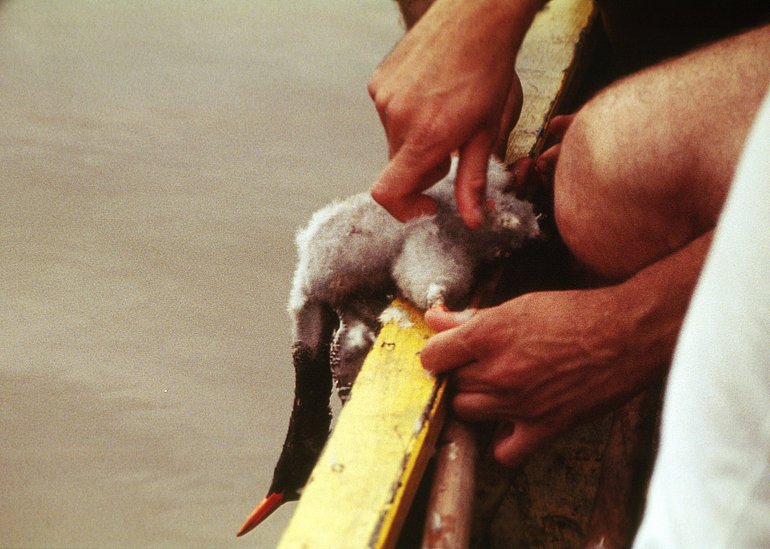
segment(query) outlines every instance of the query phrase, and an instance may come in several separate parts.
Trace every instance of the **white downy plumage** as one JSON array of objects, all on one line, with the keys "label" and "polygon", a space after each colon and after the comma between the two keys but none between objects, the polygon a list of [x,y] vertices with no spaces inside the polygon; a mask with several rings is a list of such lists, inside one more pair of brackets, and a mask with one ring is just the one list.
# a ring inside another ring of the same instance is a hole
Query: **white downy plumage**
[{"label": "white downy plumage", "polygon": [[437,214],[423,216],[402,224],[395,220],[365,192],[324,207],[314,214],[306,227],[298,231],[296,238],[298,257],[288,308],[294,322],[294,341],[314,351],[327,342],[321,341],[322,325],[331,309],[341,321],[335,339],[337,353],[334,374],[340,396],[344,399],[379,329],[378,317],[396,293],[424,309],[440,303],[452,304],[466,298],[472,286],[474,274],[481,263],[503,256],[539,235],[537,217],[530,203],[519,200],[505,191],[511,177],[501,162],[492,159],[488,171],[487,198],[491,204],[482,227],[474,230],[467,228],[457,212],[454,197],[454,181],[457,165],[454,159],[449,175],[426,192],[438,202]]}]

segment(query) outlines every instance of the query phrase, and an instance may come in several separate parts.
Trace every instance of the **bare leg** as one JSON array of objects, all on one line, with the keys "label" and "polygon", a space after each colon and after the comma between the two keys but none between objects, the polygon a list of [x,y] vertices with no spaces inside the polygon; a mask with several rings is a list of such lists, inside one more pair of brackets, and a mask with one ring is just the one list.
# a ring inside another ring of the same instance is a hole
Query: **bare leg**
[{"label": "bare leg", "polygon": [[752,118],[770,82],[767,60],[770,56],[769,26],[727,40],[629,77],[598,95],[577,114],[564,139],[556,171],[555,188],[556,219],[564,239],[575,255],[594,271],[612,279],[623,279],[678,249],[713,228],[727,192],[738,157]]}]

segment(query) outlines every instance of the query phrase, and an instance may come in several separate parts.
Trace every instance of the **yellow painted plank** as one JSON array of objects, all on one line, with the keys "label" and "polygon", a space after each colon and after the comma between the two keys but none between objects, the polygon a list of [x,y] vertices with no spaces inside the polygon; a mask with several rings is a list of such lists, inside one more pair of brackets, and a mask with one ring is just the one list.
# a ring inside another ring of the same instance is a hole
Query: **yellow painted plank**
[{"label": "yellow painted plank", "polygon": [[392,547],[430,455],[442,421],[444,386],[421,367],[418,353],[430,334],[420,311],[397,299],[391,307],[393,320],[384,325],[354,385],[350,399],[341,412],[333,433],[314,470],[278,549],[351,549]]}]

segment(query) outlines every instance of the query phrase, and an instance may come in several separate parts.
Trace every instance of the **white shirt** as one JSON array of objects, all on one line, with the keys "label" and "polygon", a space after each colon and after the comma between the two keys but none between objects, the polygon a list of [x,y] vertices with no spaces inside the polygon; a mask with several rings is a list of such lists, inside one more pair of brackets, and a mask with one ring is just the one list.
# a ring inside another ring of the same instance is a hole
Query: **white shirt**
[{"label": "white shirt", "polygon": [[638,549],[681,548],[770,548],[770,93],[758,113],[746,145],[678,341],[665,396],[660,449],[651,482],[644,519],[633,548]]}]

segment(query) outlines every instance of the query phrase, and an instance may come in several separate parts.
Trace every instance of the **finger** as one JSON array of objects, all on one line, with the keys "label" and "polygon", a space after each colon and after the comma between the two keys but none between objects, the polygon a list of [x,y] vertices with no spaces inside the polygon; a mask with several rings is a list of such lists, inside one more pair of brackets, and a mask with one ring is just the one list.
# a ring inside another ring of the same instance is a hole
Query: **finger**
[{"label": "finger", "polygon": [[[436,182],[431,180],[441,169],[445,161],[439,159],[436,163],[432,164],[423,162],[410,162],[410,154],[406,148],[402,148],[391,160],[375,182],[371,189],[371,197],[397,219],[403,222],[419,216],[432,214],[436,212],[437,206],[434,199],[421,193]],[[427,175],[427,182],[422,178]]]},{"label": "finger", "polygon": [[467,342],[462,325],[433,335],[426,343],[419,354],[424,368],[437,374],[443,373],[465,365],[476,360],[475,352]]},{"label": "finger", "polygon": [[501,406],[500,399],[488,393],[480,392],[462,392],[455,395],[452,400],[452,409],[458,418],[468,421],[494,421],[508,418],[511,416],[505,413],[504,406]]},{"label": "finger", "polygon": [[487,181],[487,171],[493,143],[488,133],[483,130],[476,134],[461,148],[457,174],[455,184],[455,189],[458,212],[467,226],[473,229],[480,227],[484,219],[483,207]]},{"label": "finger", "polygon": [[514,188],[518,188],[522,186],[526,185],[531,171],[533,168],[534,161],[531,157],[527,156],[518,159],[513,162],[510,169],[512,176],[511,182]]},{"label": "finger", "polygon": [[534,195],[540,183],[539,178],[535,172],[535,160],[530,157],[523,157],[514,162],[511,169],[512,175],[512,186],[517,198],[524,200],[530,200]]},{"label": "finger", "polygon": [[444,160],[423,175],[420,186],[427,188],[431,187],[446,177],[450,170],[451,166],[451,161],[450,157],[446,157]]},{"label": "finger", "polygon": [[559,115],[554,117],[549,124],[547,131],[550,136],[558,140],[562,140],[574,118],[574,113],[569,115]]},{"label": "finger", "polygon": [[505,156],[510,133],[518,120],[521,112],[523,92],[518,76],[514,74],[509,92],[500,119],[497,141],[494,148],[495,151],[501,158]]},{"label": "finger", "polygon": [[464,392],[471,393],[485,393],[502,399],[504,395],[510,397],[518,393],[512,388],[502,387],[499,379],[495,375],[496,369],[490,366],[489,362],[481,359],[477,359],[458,366],[451,373],[451,377],[452,385],[459,394]]},{"label": "finger", "polygon": [[493,451],[496,461],[509,468],[514,468],[524,463],[530,455],[554,438],[556,433],[554,428],[543,424],[518,421],[517,422],[504,424],[496,434],[493,443]]},{"label": "finger", "polygon": [[467,321],[475,315],[476,309],[471,308],[460,311],[450,311],[445,307],[439,306],[435,306],[426,311],[425,316],[425,320],[429,328],[436,332],[444,331],[458,326]]},{"label": "finger", "polygon": [[535,165],[535,170],[540,177],[542,183],[550,185],[553,181],[553,177],[560,152],[561,144],[556,144],[542,153],[538,158]]}]

